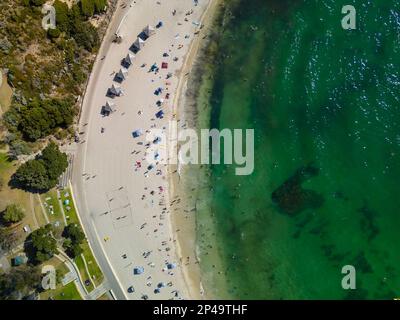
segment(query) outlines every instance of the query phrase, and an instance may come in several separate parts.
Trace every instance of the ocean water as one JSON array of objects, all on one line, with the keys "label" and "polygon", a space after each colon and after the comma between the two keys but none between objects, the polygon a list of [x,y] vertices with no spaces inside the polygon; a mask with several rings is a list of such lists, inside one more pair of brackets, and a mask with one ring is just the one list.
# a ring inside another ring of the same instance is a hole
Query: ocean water
[{"label": "ocean water", "polygon": [[[255,170],[251,176],[235,176],[235,166],[215,165],[209,168],[208,200],[201,203],[198,215],[198,249],[205,288],[219,298],[256,299],[392,299],[400,296],[400,188],[400,2],[395,0],[374,1],[364,0],[243,0],[230,7],[227,0],[224,24],[219,30],[212,60],[213,72],[207,79],[207,103],[210,110],[209,127],[255,129]],[[345,30],[341,28],[342,6],[353,4],[357,11],[357,30]],[[341,287],[342,269],[346,265],[354,265],[356,272],[356,290],[345,290]]]}]

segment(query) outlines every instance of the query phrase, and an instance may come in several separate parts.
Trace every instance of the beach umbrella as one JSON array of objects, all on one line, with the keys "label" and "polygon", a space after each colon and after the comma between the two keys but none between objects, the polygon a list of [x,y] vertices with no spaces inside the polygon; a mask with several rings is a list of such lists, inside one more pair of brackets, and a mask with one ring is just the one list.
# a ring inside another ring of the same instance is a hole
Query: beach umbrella
[{"label": "beach umbrella", "polygon": [[133,45],[137,50],[141,50],[144,47],[145,43],[142,39],[138,37],[134,43]]}]

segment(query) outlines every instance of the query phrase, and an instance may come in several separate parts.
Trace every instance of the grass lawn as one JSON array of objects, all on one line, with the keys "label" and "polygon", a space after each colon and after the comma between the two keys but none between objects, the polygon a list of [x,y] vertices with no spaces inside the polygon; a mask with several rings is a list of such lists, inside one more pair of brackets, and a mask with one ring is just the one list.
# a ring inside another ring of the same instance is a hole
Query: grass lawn
[{"label": "grass lawn", "polygon": [[67,285],[58,289],[54,290],[57,291],[54,296],[53,296],[55,300],[82,300],[81,296],[80,296],[78,291],[74,282],[72,282]]},{"label": "grass lawn", "polygon": [[[40,298],[43,300],[47,300],[50,298],[57,300],[82,300],[76,287],[74,282],[70,283],[64,287],[63,287],[61,282],[57,282],[57,286],[55,290],[48,290],[40,293]],[[54,266],[57,272],[57,277],[61,279],[64,275],[68,273],[69,271],[68,267],[61,261],[58,258],[54,257],[42,265],[50,264]]]},{"label": "grass lawn", "polygon": [[[11,177],[17,169],[18,161],[10,161],[7,154],[4,152],[0,152],[0,179],[2,183],[2,186],[0,190],[0,211],[3,211],[9,204],[16,203],[20,205],[24,209],[25,213],[25,218],[19,223],[11,227],[15,230],[20,237],[20,242],[25,241],[24,240],[27,235],[23,230],[24,225],[28,225],[33,231],[36,225],[34,217],[38,220],[40,219],[34,215],[34,212],[31,207],[31,194],[22,190],[18,189],[12,189],[8,184]],[[39,226],[40,224],[39,220],[38,222]]]},{"label": "grass lawn", "polygon": [[[76,257],[75,261],[81,273],[83,280],[89,279],[97,285],[101,284],[104,278],[102,272],[97,263],[86,240],[82,245],[83,252],[87,265],[89,271],[92,278],[90,279],[85,269],[83,261],[81,257]],[[60,192],[62,201],[62,203],[67,220],[68,223],[73,223],[80,224],[72,197],[68,187]],[[87,286],[89,292],[94,288],[92,284],[88,288]],[[65,204],[65,200],[69,200],[69,205]]]},{"label": "grass lawn", "polygon": [[41,199],[46,212],[49,219],[52,224],[57,232],[56,233],[56,234],[61,235],[65,225],[57,195],[57,193],[55,189],[53,189],[46,193],[41,195]]},{"label": "grass lawn", "polygon": [[[82,256],[79,256],[75,258],[74,261],[78,268],[83,281],[84,283],[86,280],[90,280],[90,278],[87,272],[82,258],[80,257]],[[85,285],[86,288],[88,292],[91,292],[94,288],[92,281],[90,281],[90,285],[88,286]]]},{"label": "grass lawn", "polygon": [[100,285],[103,281],[104,278],[100,268],[99,267],[90,249],[90,248],[86,241],[82,246],[83,250],[83,254],[85,258],[89,272],[91,276],[93,281],[96,285],[96,286]]},{"label": "grass lawn", "polygon": [[[67,223],[75,223],[79,225],[81,225],[80,224],[75,208],[71,195],[69,188],[63,189],[65,190],[60,191],[63,208],[66,216]],[[68,202],[69,200],[69,204],[65,204],[66,199]]]}]

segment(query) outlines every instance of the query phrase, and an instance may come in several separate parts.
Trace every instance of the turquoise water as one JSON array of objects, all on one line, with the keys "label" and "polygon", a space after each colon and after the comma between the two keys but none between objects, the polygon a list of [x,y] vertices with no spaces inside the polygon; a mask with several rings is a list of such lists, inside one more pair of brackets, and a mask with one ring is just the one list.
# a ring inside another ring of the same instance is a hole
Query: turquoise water
[{"label": "turquoise water", "polygon": [[[394,0],[374,1],[308,0],[300,1],[242,0],[232,11],[232,18],[222,27],[218,37],[218,53],[213,59],[214,71],[209,100],[211,111],[210,127],[219,128],[253,128],[255,132],[255,170],[251,176],[235,176],[234,166],[215,165],[211,169],[212,198],[207,205],[208,218],[215,223],[216,238],[213,249],[219,254],[223,265],[219,270],[226,276],[228,289],[217,294],[219,298],[290,299],[390,299],[400,296],[400,215],[399,211],[400,151],[400,2]],[[341,29],[342,5],[353,4],[357,10],[357,30]],[[356,270],[356,290],[343,290],[341,269],[345,265],[353,265]],[[203,246],[200,252],[202,270],[206,275],[212,270],[207,248]],[[198,240],[200,244],[206,230],[199,221]],[[214,279],[205,284],[212,292],[216,273],[214,269]]]}]

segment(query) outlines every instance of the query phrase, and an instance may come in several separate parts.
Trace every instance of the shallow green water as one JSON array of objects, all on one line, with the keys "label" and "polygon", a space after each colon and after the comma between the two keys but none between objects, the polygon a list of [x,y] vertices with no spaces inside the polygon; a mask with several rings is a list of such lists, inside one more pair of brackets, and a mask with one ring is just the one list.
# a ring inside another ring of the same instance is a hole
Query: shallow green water
[{"label": "shallow green water", "polygon": [[[311,0],[299,1],[243,0],[233,12],[234,17],[224,29],[219,45],[219,54],[215,59],[216,71],[211,93],[211,126],[219,128],[255,128],[255,172],[249,176],[235,176],[233,167],[220,165],[212,167],[213,196],[208,208],[215,216],[217,239],[215,246],[222,257],[230,290],[219,297],[267,299],[342,299],[346,298],[389,299],[400,296],[400,197],[399,192],[400,160],[400,4],[397,0],[374,1]],[[342,5],[353,4],[357,10],[357,30],[342,30],[340,22]],[[352,264],[357,270],[357,290],[341,289],[341,267]],[[302,168],[314,172],[302,180],[298,171]],[[207,259],[203,259],[203,273],[211,272]],[[288,181],[276,198],[271,194]],[[205,258],[206,251],[203,247],[199,256]],[[213,282],[205,285],[212,288]]]}]

